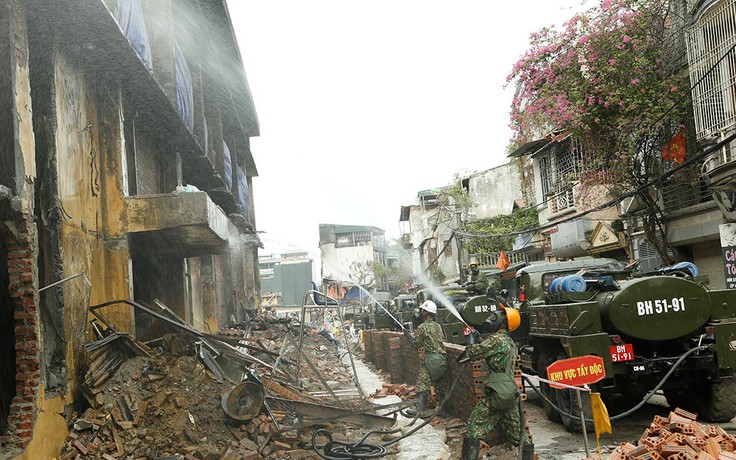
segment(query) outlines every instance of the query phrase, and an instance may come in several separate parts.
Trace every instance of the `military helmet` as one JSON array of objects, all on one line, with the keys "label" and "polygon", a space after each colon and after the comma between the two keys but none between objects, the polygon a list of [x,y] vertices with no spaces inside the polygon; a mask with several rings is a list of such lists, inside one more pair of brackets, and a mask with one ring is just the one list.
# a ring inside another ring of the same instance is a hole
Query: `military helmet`
[{"label": "military helmet", "polygon": [[497,310],[492,311],[481,327],[481,331],[488,334],[498,332],[504,321],[507,321],[508,332],[515,330],[519,327],[521,320],[518,310],[508,307],[502,307]]}]

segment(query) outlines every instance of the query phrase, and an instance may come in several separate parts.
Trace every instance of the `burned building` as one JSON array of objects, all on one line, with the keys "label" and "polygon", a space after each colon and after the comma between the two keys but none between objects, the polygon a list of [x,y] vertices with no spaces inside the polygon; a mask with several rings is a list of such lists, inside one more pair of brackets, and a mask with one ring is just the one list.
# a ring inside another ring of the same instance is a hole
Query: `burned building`
[{"label": "burned building", "polygon": [[[259,304],[258,247],[251,187],[257,171],[250,149],[250,138],[259,134],[258,122],[226,3],[222,0],[59,0],[0,0],[0,89],[0,374],[0,458],[54,458],[67,431],[66,419],[79,399],[79,347],[89,333],[89,306],[126,298],[147,305],[164,305],[196,329],[211,331],[244,315]],[[107,306],[104,313],[117,331],[145,339],[152,324],[126,303]]]}]

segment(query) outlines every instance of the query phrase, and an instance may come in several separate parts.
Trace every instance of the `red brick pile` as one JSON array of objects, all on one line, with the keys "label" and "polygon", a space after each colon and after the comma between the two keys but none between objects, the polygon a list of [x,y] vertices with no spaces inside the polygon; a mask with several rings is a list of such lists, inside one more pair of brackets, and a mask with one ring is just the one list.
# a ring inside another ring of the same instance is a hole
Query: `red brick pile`
[{"label": "red brick pile", "polygon": [[[624,443],[608,456],[605,460],[736,460],[736,439],[720,427],[703,424],[696,421],[696,414],[677,408],[667,418],[660,416],[655,416],[649,428],[646,429],[636,445],[629,443]],[[587,460],[597,459],[598,455],[591,455]]]},{"label": "red brick pile", "polygon": [[369,396],[371,398],[382,398],[391,395],[395,395],[400,397],[403,399],[411,399],[416,398],[415,385],[399,384],[393,384],[383,383],[381,389],[377,389],[374,393]]}]

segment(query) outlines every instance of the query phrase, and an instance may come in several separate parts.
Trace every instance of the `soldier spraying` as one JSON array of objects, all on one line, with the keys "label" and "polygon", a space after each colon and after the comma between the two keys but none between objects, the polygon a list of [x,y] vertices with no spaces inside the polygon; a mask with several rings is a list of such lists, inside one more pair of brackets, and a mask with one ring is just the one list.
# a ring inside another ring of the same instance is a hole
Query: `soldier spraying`
[{"label": "soldier spraying", "polygon": [[[468,420],[467,433],[462,446],[462,460],[477,460],[480,449],[480,440],[488,435],[497,428],[504,434],[507,441],[518,447],[521,441],[521,421],[519,409],[519,391],[514,380],[514,372],[516,367],[517,347],[507,332],[515,330],[520,324],[520,315],[516,309],[503,307],[492,312],[481,328],[482,332],[489,335],[481,341],[481,336],[477,329],[472,330],[470,342],[460,362],[474,361],[482,359],[486,361],[489,373],[484,383],[484,396],[475,407]],[[525,444],[529,441],[525,437]]]},{"label": "soldier spraying", "polygon": [[416,330],[416,337],[412,336],[406,328],[403,332],[412,345],[416,348],[424,350],[424,362],[420,364],[416,385],[416,392],[419,400],[415,411],[407,410],[408,415],[422,416],[427,402],[430,397],[436,401],[441,401],[446,390],[445,376],[447,368],[447,358],[443,340],[444,335],[441,326],[433,320],[437,312],[437,306],[433,301],[427,300],[419,307],[423,321]]}]

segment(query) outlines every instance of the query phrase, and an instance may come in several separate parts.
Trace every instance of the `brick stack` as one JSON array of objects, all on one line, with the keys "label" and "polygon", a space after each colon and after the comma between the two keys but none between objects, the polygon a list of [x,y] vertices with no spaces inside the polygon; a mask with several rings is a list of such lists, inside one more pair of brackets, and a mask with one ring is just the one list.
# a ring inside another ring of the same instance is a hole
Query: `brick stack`
[{"label": "brick stack", "polygon": [[[624,443],[613,451],[605,460],[736,460],[736,439],[720,427],[703,424],[696,421],[696,415],[678,408],[667,417],[655,416],[649,428],[645,430],[636,445],[629,443]],[[591,455],[588,459],[597,459],[598,455]]]},{"label": "brick stack", "polygon": [[7,453],[19,452],[26,448],[31,441],[37,413],[36,407],[40,378],[40,366],[38,340],[39,331],[38,302],[35,286],[37,285],[37,272],[35,247],[37,239],[35,227],[30,216],[17,214],[13,231],[0,232],[4,239],[4,245],[8,252],[9,290],[10,298],[14,308],[16,355],[15,369],[16,377],[16,393],[11,403],[8,419],[7,434],[0,438],[1,449]]},{"label": "brick stack", "polygon": [[362,336],[363,342],[364,356],[366,360],[372,363],[375,363],[375,358],[374,337],[375,331],[363,331]]},{"label": "brick stack", "polygon": [[392,337],[388,339],[389,353],[386,355],[392,358],[390,361],[388,368],[392,381],[397,382],[405,381],[403,362],[404,362],[402,352],[401,341],[404,340],[403,337]]}]

